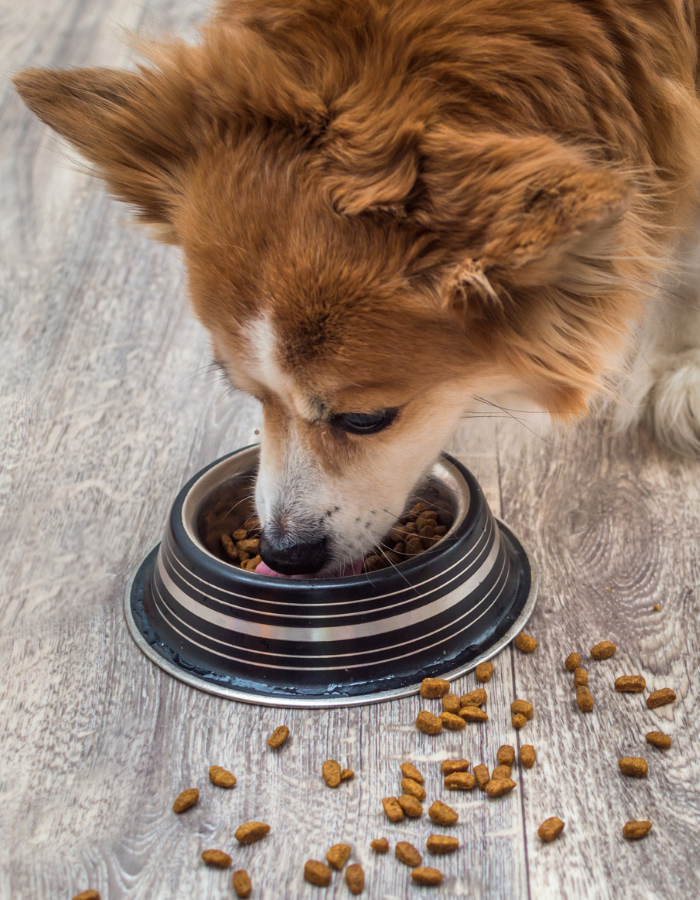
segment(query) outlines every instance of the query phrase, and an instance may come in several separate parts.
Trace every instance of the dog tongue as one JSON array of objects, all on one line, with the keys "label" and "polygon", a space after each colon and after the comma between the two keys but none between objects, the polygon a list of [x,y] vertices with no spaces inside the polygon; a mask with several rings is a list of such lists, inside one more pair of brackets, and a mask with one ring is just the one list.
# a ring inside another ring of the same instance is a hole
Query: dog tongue
[{"label": "dog tongue", "polygon": [[351,564],[346,564],[337,571],[330,574],[299,574],[288,576],[283,575],[273,570],[262,561],[257,566],[255,572],[258,574],[274,577],[285,577],[299,580],[306,579],[314,580],[312,579],[331,577],[346,577],[360,574],[363,567],[363,560],[361,559]]}]

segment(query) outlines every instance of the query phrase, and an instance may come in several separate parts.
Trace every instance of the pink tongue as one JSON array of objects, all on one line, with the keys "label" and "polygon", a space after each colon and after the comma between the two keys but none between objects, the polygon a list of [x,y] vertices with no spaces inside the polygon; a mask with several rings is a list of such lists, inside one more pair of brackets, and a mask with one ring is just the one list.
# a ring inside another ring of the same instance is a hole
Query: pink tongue
[{"label": "pink tongue", "polygon": [[351,564],[347,564],[342,567],[336,572],[321,575],[315,574],[300,574],[288,576],[283,575],[273,570],[262,561],[258,565],[255,570],[255,573],[272,577],[285,577],[299,580],[306,579],[312,579],[331,577],[345,577],[361,574],[364,560],[360,559]]}]

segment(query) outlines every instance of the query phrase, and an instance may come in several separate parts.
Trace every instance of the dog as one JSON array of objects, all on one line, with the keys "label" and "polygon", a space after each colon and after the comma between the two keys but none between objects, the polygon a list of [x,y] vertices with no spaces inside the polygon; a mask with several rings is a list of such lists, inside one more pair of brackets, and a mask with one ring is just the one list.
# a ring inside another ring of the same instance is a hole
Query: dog
[{"label": "dog", "polygon": [[358,559],[386,533],[464,415],[481,402],[516,398],[566,424],[586,414],[603,397],[617,395],[616,418],[623,428],[647,418],[662,441],[687,454],[700,450],[700,316],[696,304],[694,221],[700,181],[700,108],[698,101],[699,0],[449,0],[224,0],[203,28],[196,46],[177,40],[142,43],[139,70],[24,70],[14,80],[27,107],[83,153],[117,198],[130,204],[158,238],[183,249],[193,310],[210,333],[214,356],[234,386],[260,399],[264,424],[255,504],[263,527],[262,558],[270,570],[284,574],[331,575],[350,559]]}]

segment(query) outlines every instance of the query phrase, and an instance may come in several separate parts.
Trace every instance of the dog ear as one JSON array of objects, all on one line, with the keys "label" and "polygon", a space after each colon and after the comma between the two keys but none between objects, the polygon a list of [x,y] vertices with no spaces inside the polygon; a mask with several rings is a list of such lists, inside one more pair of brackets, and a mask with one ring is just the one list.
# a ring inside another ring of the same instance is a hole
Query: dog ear
[{"label": "dog ear", "polygon": [[98,68],[64,71],[27,69],[14,76],[15,87],[29,109],[77,148],[94,166],[116,197],[135,206],[142,221],[158,226],[162,240],[175,240],[171,227],[171,207],[177,192],[178,177],[193,151],[188,124],[193,116],[193,98],[183,89],[153,72],[134,73]]},{"label": "dog ear", "polygon": [[419,224],[441,235],[460,259],[447,275],[447,292],[471,291],[497,301],[499,286],[541,287],[565,276],[574,256],[592,261],[609,251],[614,229],[631,205],[634,192],[629,182],[608,168],[594,166],[579,150],[562,145],[546,137],[465,136],[447,127],[435,130],[424,140],[421,178],[423,193],[413,217]]}]

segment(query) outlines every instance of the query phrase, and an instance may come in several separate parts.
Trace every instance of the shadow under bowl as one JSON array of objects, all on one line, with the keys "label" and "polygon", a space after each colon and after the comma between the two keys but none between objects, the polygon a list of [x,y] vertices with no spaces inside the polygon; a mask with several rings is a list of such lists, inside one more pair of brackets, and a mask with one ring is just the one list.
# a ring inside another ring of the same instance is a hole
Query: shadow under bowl
[{"label": "shadow under bowl", "polygon": [[412,498],[411,505],[420,497],[450,523],[446,535],[432,548],[392,568],[349,577],[302,580],[261,576],[228,563],[221,550],[220,535],[236,529],[252,511],[251,490],[260,455],[256,444],[231,453],[202,470],[181,491],[174,502],[162,542],[148,554],[127,585],[124,608],[131,635],[149,658],[174,677],[205,691],[241,701],[280,707],[326,707],[360,705],[417,693],[423,677],[455,678],[498,653],[523,627],[535,605],[538,580],[536,568],[514,532],[494,518],[474,475],[452,457],[444,453]]}]

